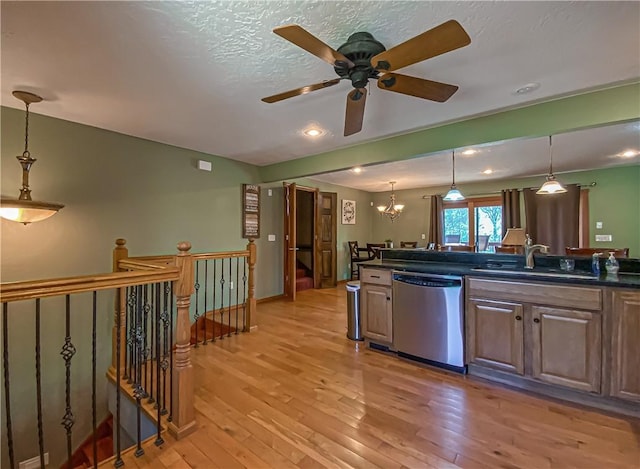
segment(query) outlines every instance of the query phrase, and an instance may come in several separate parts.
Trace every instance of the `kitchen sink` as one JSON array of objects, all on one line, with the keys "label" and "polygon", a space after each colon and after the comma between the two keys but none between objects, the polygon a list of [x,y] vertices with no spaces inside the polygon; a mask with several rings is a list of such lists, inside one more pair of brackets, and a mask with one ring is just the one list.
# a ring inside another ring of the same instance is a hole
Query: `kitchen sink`
[{"label": "kitchen sink", "polygon": [[544,270],[528,269],[516,268],[476,267],[471,270],[489,273],[497,273],[521,276],[538,276],[558,278],[579,279],[584,279],[595,278],[595,276],[588,272],[575,272]]}]

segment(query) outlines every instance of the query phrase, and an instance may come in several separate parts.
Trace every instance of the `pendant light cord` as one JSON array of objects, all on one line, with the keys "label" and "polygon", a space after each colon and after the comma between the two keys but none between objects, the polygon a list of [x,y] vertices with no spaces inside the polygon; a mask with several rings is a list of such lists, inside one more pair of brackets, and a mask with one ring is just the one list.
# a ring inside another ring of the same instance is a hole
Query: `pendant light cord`
[{"label": "pendant light cord", "polygon": [[28,151],[28,141],[29,121],[29,103],[26,103],[26,107],[25,128],[25,148],[24,153],[26,154],[30,153]]},{"label": "pendant light cord", "polygon": [[455,186],[455,150],[452,150],[452,186]]},{"label": "pendant light cord", "polygon": [[549,146],[550,162],[549,171],[549,175],[553,175],[552,168],[552,137],[550,134],[549,139]]}]

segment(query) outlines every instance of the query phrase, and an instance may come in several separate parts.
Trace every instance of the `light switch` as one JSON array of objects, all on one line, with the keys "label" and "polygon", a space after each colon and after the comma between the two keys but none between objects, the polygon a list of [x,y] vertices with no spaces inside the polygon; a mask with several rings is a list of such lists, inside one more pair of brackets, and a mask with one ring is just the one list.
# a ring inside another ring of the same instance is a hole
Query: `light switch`
[{"label": "light switch", "polygon": [[421,239],[424,240],[426,239],[426,235],[425,234],[421,234]]},{"label": "light switch", "polygon": [[269,234],[268,237],[268,241],[276,241],[276,235],[274,234]]},{"label": "light switch", "polygon": [[597,221],[599,222],[596,222],[596,229],[602,229],[603,227],[603,223],[601,221]]},{"label": "light switch", "polygon": [[267,194],[270,198],[272,195],[272,189],[268,189],[267,192]]},{"label": "light switch", "polygon": [[595,235],[595,241],[598,242],[611,242],[612,240],[612,235]]}]

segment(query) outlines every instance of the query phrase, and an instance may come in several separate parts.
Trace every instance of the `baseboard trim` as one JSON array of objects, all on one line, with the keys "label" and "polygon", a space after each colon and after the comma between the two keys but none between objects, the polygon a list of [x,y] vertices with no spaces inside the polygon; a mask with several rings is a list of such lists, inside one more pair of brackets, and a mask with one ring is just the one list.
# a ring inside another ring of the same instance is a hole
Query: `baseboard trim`
[{"label": "baseboard trim", "polygon": [[257,299],[256,302],[258,304],[266,302],[275,301],[275,300],[284,299],[286,296],[283,294],[279,294],[281,295],[278,295],[267,297]]}]

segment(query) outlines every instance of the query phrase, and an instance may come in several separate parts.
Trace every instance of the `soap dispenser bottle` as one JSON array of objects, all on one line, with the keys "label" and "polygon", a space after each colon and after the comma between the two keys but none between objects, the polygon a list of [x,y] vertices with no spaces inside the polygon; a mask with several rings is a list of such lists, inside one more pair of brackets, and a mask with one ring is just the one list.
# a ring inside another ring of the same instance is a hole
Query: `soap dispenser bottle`
[{"label": "soap dispenser bottle", "polygon": [[617,260],[614,255],[614,252],[610,252],[609,257],[606,262],[605,265],[606,270],[608,274],[617,274],[617,273],[619,269],[619,264]]},{"label": "soap dispenser bottle", "polygon": [[599,276],[600,274],[600,264],[599,259],[600,253],[593,253],[592,256],[592,273]]}]

